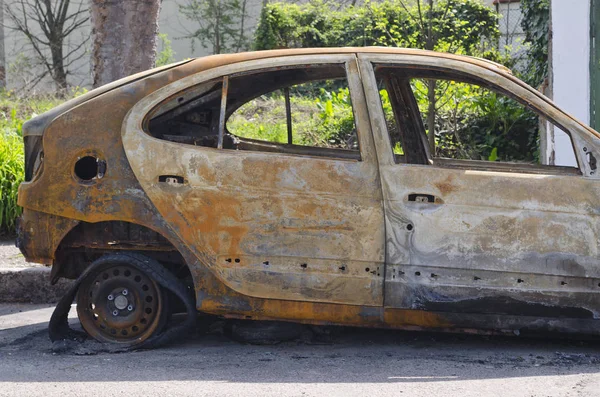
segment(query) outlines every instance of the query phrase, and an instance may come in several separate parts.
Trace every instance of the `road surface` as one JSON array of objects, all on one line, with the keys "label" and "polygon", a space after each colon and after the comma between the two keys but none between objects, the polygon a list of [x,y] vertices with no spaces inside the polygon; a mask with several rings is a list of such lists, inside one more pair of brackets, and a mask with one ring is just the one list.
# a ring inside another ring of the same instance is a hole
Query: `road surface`
[{"label": "road surface", "polygon": [[103,353],[101,346],[92,342],[71,345],[59,353],[55,353],[44,329],[53,309],[48,305],[0,305],[0,396],[68,396],[72,395],[133,396],[165,395],[174,396],[407,396],[513,396],[600,396],[600,343],[545,339],[534,339],[348,329],[326,329],[317,336],[271,345],[252,345],[234,341],[221,333],[223,322],[214,323],[209,333],[199,332],[180,342],[158,350],[123,353]]}]

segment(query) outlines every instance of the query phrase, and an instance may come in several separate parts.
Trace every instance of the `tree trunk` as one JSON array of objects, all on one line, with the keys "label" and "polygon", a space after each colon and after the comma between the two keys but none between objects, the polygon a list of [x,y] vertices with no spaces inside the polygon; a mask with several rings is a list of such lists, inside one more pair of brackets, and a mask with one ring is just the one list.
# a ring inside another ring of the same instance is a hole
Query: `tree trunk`
[{"label": "tree trunk", "polygon": [[221,21],[221,4],[213,2],[213,6],[215,10],[214,33],[214,39],[213,54],[221,54],[221,42],[220,31],[221,25],[220,27]]},{"label": "tree trunk", "polygon": [[157,49],[158,19],[162,0],[130,0],[124,1],[102,0],[90,0],[92,33],[93,39],[92,54],[91,58],[93,79],[93,87],[97,87],[127,76],[136,73],[152,68],[155,64]]},{"label": "tree trunk", "polygon": [[6,88],[6,71],[5,54],[5,50],[4,39],[5,41],[4,32],[4,1],[0,0],[0,90]]},{"label": "tree trunk", "polygon": [[58,93],[64,93],[67,87],[67,75],[64,67],[63,48],[63,41],[61,38],[50,43],[51,56],[52,62],[52,77],[56,85]]},{"label": "tree trunk", "polygon": [[240,22],[240,30],[238,42],[236,50],[236,52],[240,52],[240,51],[245,40],[245,24],[246,12],[247,0],[243,0],[242,5],[241,15]]}]

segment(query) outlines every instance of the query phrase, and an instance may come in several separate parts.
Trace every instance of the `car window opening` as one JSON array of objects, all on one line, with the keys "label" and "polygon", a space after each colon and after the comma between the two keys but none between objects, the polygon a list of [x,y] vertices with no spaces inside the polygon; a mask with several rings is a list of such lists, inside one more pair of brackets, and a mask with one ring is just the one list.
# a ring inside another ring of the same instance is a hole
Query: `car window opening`
[{"label": "car window opening", "polygon": [[513,94],[480,79],[456,72],[383,66],[376,66],[376,74],[382,107],[384,112],[395,163],[426,164],[463,168],[504,169],[508,171],[561,172],[580,174],[578,168],[554,165],[552,159],[544,159],[540,152],[540,137],[550,129],[572,143],[569,133],[535,109]]},{"label": "car window opening", "polygon": [[201,84],[170,98],[153,111],[147,129],[152,136],[172,142],[223,149],[281,153],[336,158],[360,160],[360,154],[356,126],[344,64],[298,66],[265,70],[252,73],[235,74]]}]

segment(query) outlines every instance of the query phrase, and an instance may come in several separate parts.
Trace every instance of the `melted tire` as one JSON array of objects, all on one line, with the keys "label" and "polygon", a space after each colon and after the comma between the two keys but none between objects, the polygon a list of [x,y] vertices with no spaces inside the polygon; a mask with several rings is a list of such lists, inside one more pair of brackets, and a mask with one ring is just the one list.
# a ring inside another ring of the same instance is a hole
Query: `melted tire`
[{"label": "melted tire", "polygon": [[165,300],[166,292],[155,281],[135,267],[123,260],[117,263],[116,258],[111,258],[99,267],[95,267],[95,271],[89,274],[80,284],[76,299],[77,303],[77,313],[81,324],[87,333],[100,342],[113,343],[126,346],[144,341],[149,338],[152,334],[160,332],[164,327],[168,310]]},{"label": "melted tire", "polygon": [[234,340],[243,343],[258,345],[271,345],[294,340],[300,339],[310,333],[309,328],[302,324],[289,322],[269,321],[233,321],[225,326],[225,334]]},{"label": "melted tire", "polygon": [[[117,253],[103,256],[94,262],[84,271],[58,303],[49,322],[49,337],[52,342],[64,340],[81,340],[87,336],[83,333],[74,331],[68,327],[68,316],[72,303],[76,297],[80,286],[86,279],[108,264],[115,263],[126,264],[145,274],[154,281],[162,288],[170,292],[183,303],[187,316],[184,322],[171,328],[164,324],[159,324],[154,333],[144,340],[121,346],[128,350],[154,348],[168,343],[181,337],[194,327],[196,319],[196,312],[195,303],[184,284],[154,259],[135,253]],[[166,322],[167,316],[161,316],[161,323]]]}]

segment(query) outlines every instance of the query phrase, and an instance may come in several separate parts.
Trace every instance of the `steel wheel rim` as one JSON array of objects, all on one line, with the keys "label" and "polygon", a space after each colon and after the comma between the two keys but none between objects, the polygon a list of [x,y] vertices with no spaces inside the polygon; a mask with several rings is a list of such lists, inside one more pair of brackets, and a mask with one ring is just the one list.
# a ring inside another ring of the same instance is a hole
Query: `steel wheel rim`
[{"label": "steel wheel rim", "polygon": [[147,275],[131,265],[115,263],[103,266],[92,273],[81,284],[77,297],[77,310],[80,321],[86,332],[99,341],[124,344],[133,344],[141,342],[149,338],[156,330],[160,323],[163,312],[163,297],[159,285]]}]

